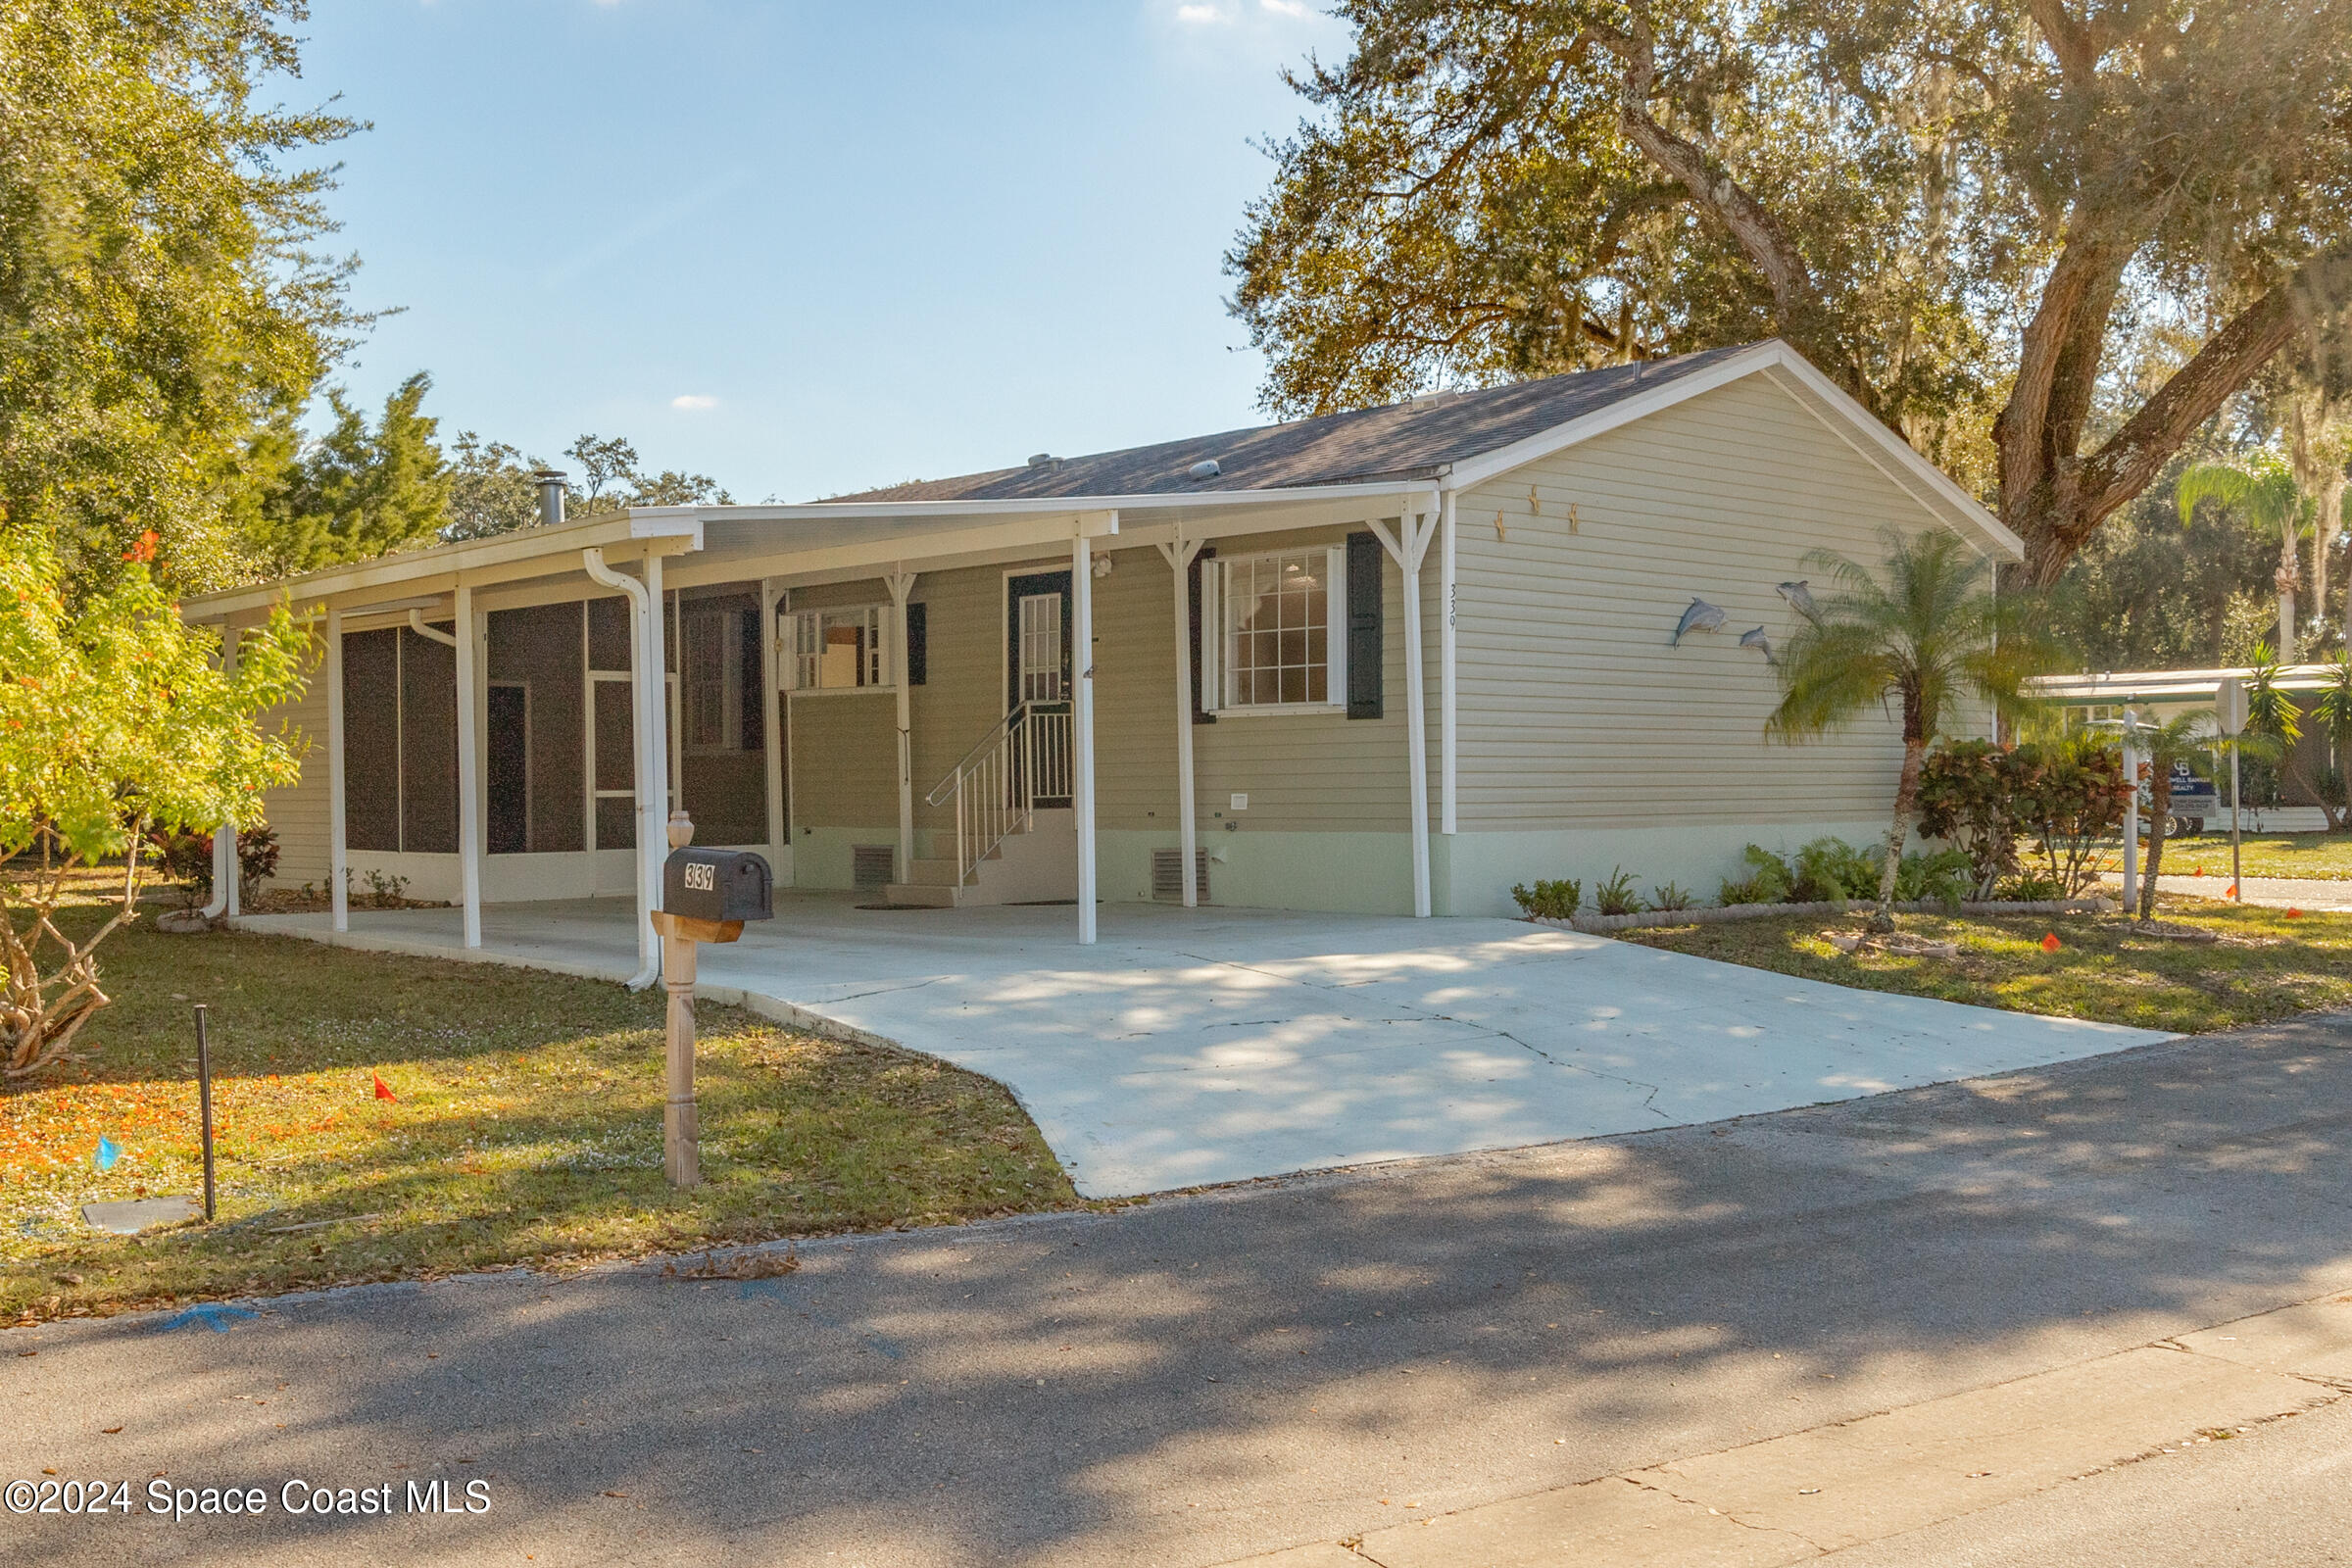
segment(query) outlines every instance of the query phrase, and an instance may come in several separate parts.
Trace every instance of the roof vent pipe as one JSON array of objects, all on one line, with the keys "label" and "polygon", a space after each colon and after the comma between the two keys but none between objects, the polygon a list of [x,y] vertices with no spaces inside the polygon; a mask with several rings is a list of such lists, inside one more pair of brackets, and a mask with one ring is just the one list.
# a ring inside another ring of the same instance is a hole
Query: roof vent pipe
[{"label": "roof vent pipe", "polygon": [[1221,466],[1217,460],[1209,459],[1192,465],[1187,470],[1188,475],[1195,480],[1215,477],[1221,474]]},{"label": "roof vent pipe", "polygon": [[1039,453],[1029,456],[1025,465],[1030,467],[1040,467],[1054,466],[1057,461],[1051,453]]},{"label": "roof vent pipe", "polygon": [[540,524],[546,526],[560,526],[564,521],[564,497],[567,486],[565,472],[551,468],[533,470],[539,496]]}]

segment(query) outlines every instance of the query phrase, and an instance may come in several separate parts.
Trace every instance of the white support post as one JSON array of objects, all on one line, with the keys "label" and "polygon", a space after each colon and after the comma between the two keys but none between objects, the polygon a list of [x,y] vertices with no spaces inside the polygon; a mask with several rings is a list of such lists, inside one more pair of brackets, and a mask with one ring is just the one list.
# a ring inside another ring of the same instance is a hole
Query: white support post
[{"label": "white support post", "polygon": [[777,644],[778,632],[777,607],[779,592],[774,578],[760,580],[760,619],[762,732],[764,751],[767,838],[774,871],[781,878],[784,872],[783,855],[790,847],[789,827],[784,818],[784,743]]},{"label": "white support post", "polygon": [[1077,838],[1077,875],[1078,942],[1084,946],[1097,942],[1097,865],[1095,836],[1094,662],[1092,624],[1092,572],[1091,542],[1081,522],[1072,547],[1073,667],[1077,675],[1074,684],[1074,813]]},{"label": "white support post", "polygon": [[906,607],[917,575],[901,569],[884,577],[894,608],[891,651],[891,672],[896,691],[896,716],[899,828],[896,878],[902,884],[908,880],[913,853],[913,804],[910,738],[910,688],[907,677]]},{"label": "white support post", "polygon": [[323,678],[326,684],[328,744],[329,884],[332,930],[338,933],[349,931],[349,920],[345,738],[345,711],[341,612],[329,607],[324,617],[326,646]]},{"label": "white support post", "polygon": [[1194,699],[1191,651],[1190,573],[1201,548],[1200,541],[1186,541],[1180,532],[1174,541],[1157,546],[1173,571],[1173,642],[1176,676],[1175,688],[1182,902],[1185,908],[1198,907],[1198,837],[1193,727]]},{"label": "white support post", "polygon": [[1431,909],[1426,707],[1423,667],[1420,569],[1438,520],[1428,513],[1407,513],[1396,519],[1399,528],[1393,534],[1376,518],[1369,526],[1401,570],[1405,642],[1405,711],[1407,738],[1414,917],[1430,917]]},{"label": "white support post", "polygon": [[459,840],[464,946],[470,950],[481,946],[480,874],[482,811],[478,691],[479,644],[471,587],[461,581],[455,591],[454,624],[458,726]]},{"label": "white support post", "polygon": [[1441,833],[1449,837],[1457,832],[1457,622],[1458,615],[1456,496],[1448,491],[1442,501],[1441,572],[1441,729],[1440,752]]}]

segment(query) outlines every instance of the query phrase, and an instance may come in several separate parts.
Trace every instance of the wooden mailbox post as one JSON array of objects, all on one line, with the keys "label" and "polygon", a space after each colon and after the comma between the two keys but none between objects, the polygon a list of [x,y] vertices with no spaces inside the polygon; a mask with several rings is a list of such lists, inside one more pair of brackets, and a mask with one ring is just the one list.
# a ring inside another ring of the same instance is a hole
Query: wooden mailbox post
[{"label": "wooden mailbox post", "polygon": [[681,1188],[699,1185],[699,1122],[694,1070],[695,1027],[693,1004],[699,943],[738,941],[746,920],[771,918],[771,877],[765,860],[757,854],[692,850],[693,823],[683,809],[673,812],[666,828],[671,854],[664,865],[662,907],[650,916],[662,941],[662,970],[666,1001],[666,1097],[664,1116],[664,1168],[670,1185]]}]

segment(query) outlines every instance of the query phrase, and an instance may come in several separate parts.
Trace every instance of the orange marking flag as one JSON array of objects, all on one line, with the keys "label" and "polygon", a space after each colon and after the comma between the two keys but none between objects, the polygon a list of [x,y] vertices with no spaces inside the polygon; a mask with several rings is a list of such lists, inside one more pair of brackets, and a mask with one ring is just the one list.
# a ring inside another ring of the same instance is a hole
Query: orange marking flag
[{"label": "orange marking flag", "polygon": [[396,1101],[397,1097],[378,1075],[370,1073],[373,1080],[373,1097],[380,1101]]},{"label": "orange marking flag", "polygon": [[2062,944],[2052,931],[2045,934],[2039,945],[2043,952],[2053,954],[2060,951]]}]

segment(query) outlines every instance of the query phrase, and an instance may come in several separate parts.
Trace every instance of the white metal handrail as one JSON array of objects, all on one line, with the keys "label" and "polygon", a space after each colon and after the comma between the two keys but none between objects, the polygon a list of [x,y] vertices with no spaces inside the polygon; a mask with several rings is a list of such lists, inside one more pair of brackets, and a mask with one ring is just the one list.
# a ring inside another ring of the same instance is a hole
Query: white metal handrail
[{"label": "white metal handrail", "polygon": [[980,863],[1010,835],[1027,827],[1039,802],[1070,798],[1074,788],[1073,717],[1069,705],[1024,703],[1005,715],[925,797],[927,806],[940,807],[953,800],[956,811],[957,886],[971,882]]}]

